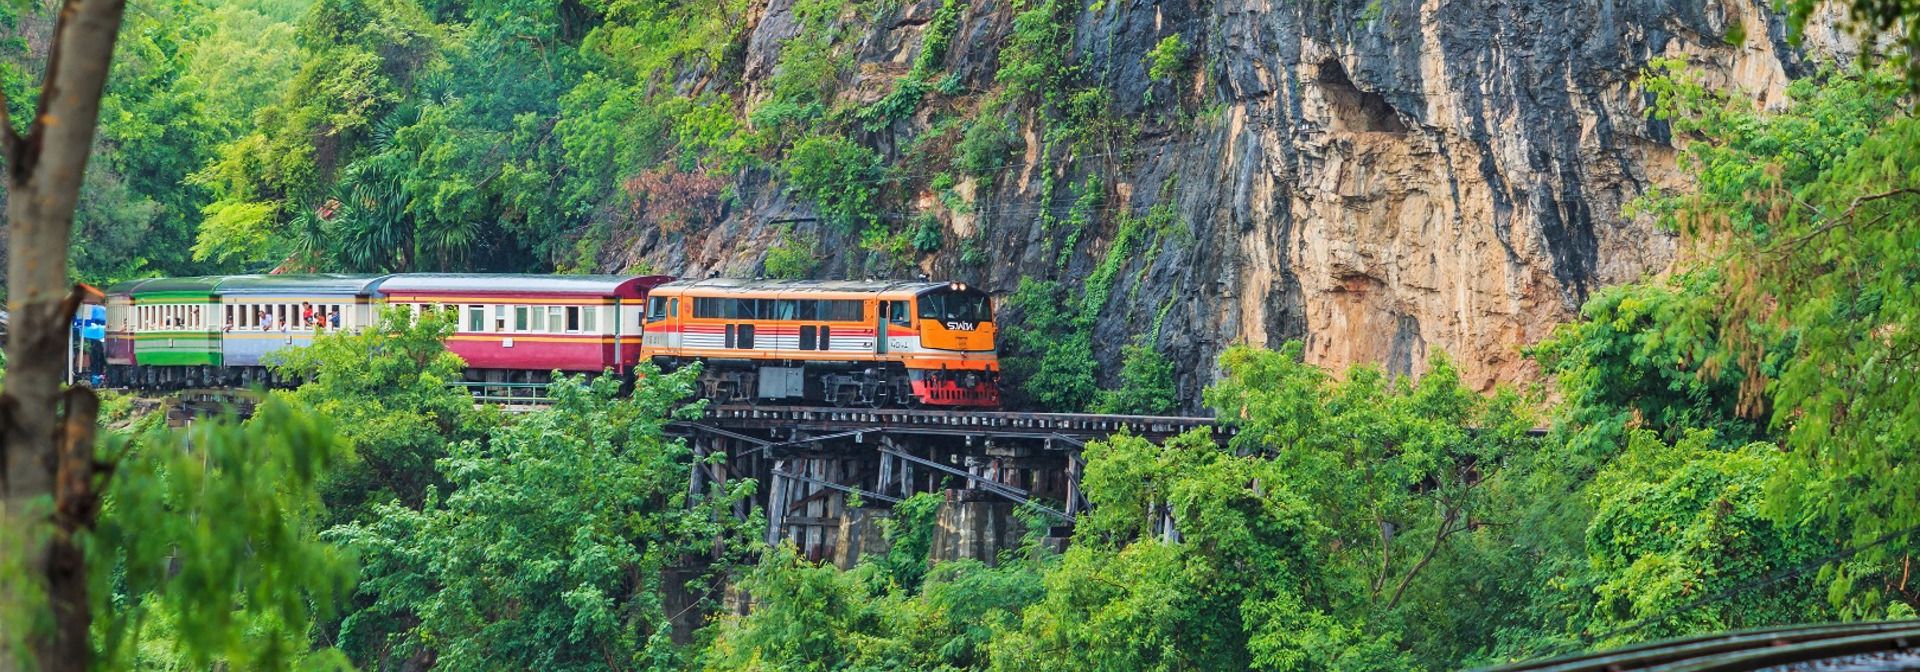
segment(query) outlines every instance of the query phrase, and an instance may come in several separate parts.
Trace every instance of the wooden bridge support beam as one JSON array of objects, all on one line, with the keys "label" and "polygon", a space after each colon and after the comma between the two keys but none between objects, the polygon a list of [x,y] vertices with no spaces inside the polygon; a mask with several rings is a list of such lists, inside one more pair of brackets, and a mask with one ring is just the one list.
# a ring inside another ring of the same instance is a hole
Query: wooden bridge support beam
[{"label": "wooden bridge support beam", "polygon": [[[1063,524],[1052,527],[1052,536],[1064,539],[1074,519],[1090,507],[1081,486],[1086,464],[1081,452],[1087,442],[1124,430],[1156,440],[1212,424],[1211,419],[1125,416],[1093,416],[901,409],[874,410],[721,406],[701,421],[675,425],[696,444],[695,459],[726,452],[726,465],[697,471],[689,493],[722,492],[731,478],[753,477],[762,484],[750,502],[737,502],[733,514],[744,520],[755,509],[766,514],[766,544],[793,543],[805,558],[850,563],[884,545],[875,523],[894,502],[921,492],[944,492],[950,505],[964,502],[976,510],[1004,517],[1016,507],[1031,506],[1056,515]],[[1018,538],[1001,534],[1013,521],[981,521],[996,539]],[[858,494],[863,507],[849,507],[849,495]],[[989,551],[967,551],[986,560],[994,559]],[[1216,439],[1224,442],[1227,433],[1216,430]]]}]

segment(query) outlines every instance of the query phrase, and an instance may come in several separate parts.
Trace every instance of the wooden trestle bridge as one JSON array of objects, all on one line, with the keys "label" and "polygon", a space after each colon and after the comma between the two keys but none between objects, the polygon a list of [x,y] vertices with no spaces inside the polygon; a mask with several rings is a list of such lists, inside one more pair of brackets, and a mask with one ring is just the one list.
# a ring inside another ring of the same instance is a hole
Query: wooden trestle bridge
[{"label": "wooden trestle bridge", "polygon": [[[672,429],[687,439],[696,456],[690,494],[697,497],[723,489],[728,479],[755,478],[761,484],[752,501],[735,504],[741,517],[755,504],[767,513],[766,543],[793,542],[809,560],[832,560],[846,566],[879,541],[873,522],[889,515],[891,504],[920,492],[944,493],[946,500],[934,548],[935,557],[971,557],[992,561],[995,551],[1015,545],[1020,534],[1010,515],[1014,508],[1029,507],[1057,519],[1049,536],[1062,537],[1088,504],[1080,488],[1085,443],[1125,431],[1156,442],[1200,428],[1224,443],[1230,431],[1209,418],[907,409],[852,409],[770,406],[720,406],[700,420],[675,423]],[[705,458],[723,452],[726,459],[716,462]]]}]

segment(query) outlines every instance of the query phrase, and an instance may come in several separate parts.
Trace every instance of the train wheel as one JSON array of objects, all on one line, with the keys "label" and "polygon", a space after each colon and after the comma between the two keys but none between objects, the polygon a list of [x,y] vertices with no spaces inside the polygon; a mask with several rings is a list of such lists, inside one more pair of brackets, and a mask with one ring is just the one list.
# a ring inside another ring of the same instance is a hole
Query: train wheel
[{"label": "train wheel", "polygon": [[924,400],[914,393],[910,382],[903,378],[896,378],[891,389],[894,397],[899,401],[901,406],[912,409],[921,408],[924,404]]}]

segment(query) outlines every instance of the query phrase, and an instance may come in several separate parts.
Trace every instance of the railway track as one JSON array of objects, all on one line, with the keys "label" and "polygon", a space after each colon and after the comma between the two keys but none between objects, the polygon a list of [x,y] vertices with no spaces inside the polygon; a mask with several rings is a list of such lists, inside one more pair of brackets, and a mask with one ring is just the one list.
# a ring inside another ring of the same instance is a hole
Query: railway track
[{"label": "railway track", "polygon": [[1595,653],[1573,655],[1532,662],[1482,669],[1474,672],[1843,672],[1881,672],[1920,671],[1920,619],[1887,622],[1783,627],[1664,640]]},{"label": "railway track", "polygon": [[[1155,440],[1202,428],[1209,429],[1223,443],[1233,435],[1235,427],[1217,424],[1211,417],[1154,416],[1020,412],[916,408],[850,409],[830,407],[731,405],[712,406],[700,421],[753,429],[798,428],[814,431],[840,431],[886,428],[922,433],[1029,435],[1033,438],[1059,438],[1076,444],[1092,438],[1101,438],[1123,430]],[[242,388],[198,388],[179,391],[164,401],[171,417],[178,421],[232,412],[246,417],[263,397],[258,391]],[[488,404],[519,412],[543,409],[547,400],[519,393],[511,398],[475,396],[476,405]]]},{"label": "railway track", "polygon": [[1155,441],[1197,429],[1208,429],[1223,443],[1235,433],[1234,426],[1218,424],[1212,417],[1197,417],[1018,412],[993,410],[918,408],[853,409],[829,407],[791,406],[722,405],[710,407],[704,420],[736,428],[798,428],[814,431],[850,431],[874,426],[923,433],[973,434],[991,432],[1009,436],[1023,434],[1036,438],[1060,438],[1075,442],[1108,436],[1123,430]]}]

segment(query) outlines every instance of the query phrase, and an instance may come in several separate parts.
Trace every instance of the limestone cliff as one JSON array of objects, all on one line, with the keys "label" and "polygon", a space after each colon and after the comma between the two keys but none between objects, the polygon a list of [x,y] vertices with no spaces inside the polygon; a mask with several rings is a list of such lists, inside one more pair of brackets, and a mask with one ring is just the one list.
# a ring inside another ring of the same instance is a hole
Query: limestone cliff
[{"label": "limestone cliff", "polygon": [[[962,180],[951,192],[972,205],[950,209],[922,182],[910,181],[887,202],[889,214],[937,216],[947,245],[917,259],[923,272],[1009,293],[1025,275],[1081,282],[1106,259],[1120,227],[1120,214],[1170,205],[1177,222],[1127,249],[1095,331],[1097,355],[1111,373],[1122,345],[1164,318],[1157,345],[1179,364],[1187,403],[1215,373],[1214,358],[1231,344],[1304,340],[1312,361],[1332,367],[1371,360],[1398,372],[1421,372],[1433,347],[1452,353],[1472,383],[1485,388],[1535,375],[1517,351],[1575,313],[1590,291],[1663,269],[1676,241],[1621,208],[1651,187],[1676,182],[1675,149],[1664,123],[1646,117],[1651,100],[1635,81],[1650,58],[1682,57],[1769,105],[1780,102],[1787,82],[1814,67],[1786,41],[1783,18],[1754,0],[1104,0],[1073,15],[1073,58],[1090,84],[1107,92],[1106,113],[1126,127],[1121,143],[1065,160],[1046,151],[1044,113],[1027,110],[1015,122],[1026,147],[996,180]],[[696,241],[652,232],[632,242],[610,268],[647,268],[686,275],[753,275],[786,229],[820,239],[821,277],[861,273],[868,254],[857,238],[805,222],[811,205],[786,194],[770,169],[741,175],[724,224]],[[934,100],[911,117],[856,137],[896,162],[945,115],[998,85],[994,76],[1020,4],[1009,0],[963,0],[965,9],[944,63],[968,93]],[[858,62],[839,95],[850,104],[869,104],[887,93],[916,54],[939,0],[841,16],[857,37],[842,45]],[[779,62],[782,43],[799,32],[791,0],[770,0],[759,9],[744,59],[743,100],[754,101]],[[1145,55],[1172,34],[1188,47],[1176,78],[1154,81]],[[1099,196],[1078,239],[1066,238],[1058,222],[1071,210],[1088,176],[1099,176]],[[1844,53],[1846,41],[1831,31],[1811,35],[1816,52]],[[970,255],[954,241],[976,241]],[[895,175],[923,169],[901,163]]]}]

